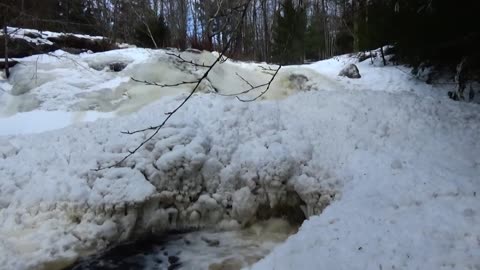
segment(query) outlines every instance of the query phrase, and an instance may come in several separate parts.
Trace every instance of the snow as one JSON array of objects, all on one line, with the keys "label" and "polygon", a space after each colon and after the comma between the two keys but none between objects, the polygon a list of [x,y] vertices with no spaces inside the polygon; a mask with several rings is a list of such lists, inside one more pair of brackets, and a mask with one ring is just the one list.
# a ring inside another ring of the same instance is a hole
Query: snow
[{"label": "snow", "polygon": [[[355,90],[381,91],[384,92],[410,92],[418,94],[422,96],[426,95],[440,98],[446,96],[447,92],[455,89],[455,85],[446,83],[442,84],[430,85],[411,74],[411,69],[404,66],[390,65],[384,66],[381,58],[368,59],[359,63],[357,58],[349,55],[341,55],[328,60],[314,63],[306,66],[311,68],[331,78],[335,78],[336,81],[342,85],[342,89]],[[339,71],[346,66],[353,63],[359,68],[362,78],[354,80],[338,76]],[[379,50],[375,51],[379,55]],[[390,57],[386,56],[387,60]]]},{"label": "snow", "polygon": [[4,118],[0,118],[0,135],[28,134],[31,133],[40,133],[46,131],[63,128],[79,122],[91,122],[101,118],[113,117],[113,115],[108,113],[100,113],[95,111],[77,112],[46,111],[39,111],[36,110],[23,113],[18,113],[12,116]]},{"label": "snow", "polygon": [[[14,38],[23,39],[30,43],[33,43],[38,45],[45,44],[50,45],[54,44],[47,38],[55,38],[65,36],[74,36],[80,38],[95,40],[101,40],[105,38],[101,36],[94,36],[77,34],[69,33],[62,33],[47,31],[41,31],[33,29],[21,28],[11,27],[7,27],[7,33],[9,34],[10,38]],[[0,32],[3,36],[3,30],[1,30]]]},{"label": "snow", "polygon": [[[340,168],[336,170],[339,179],[345,179],[341,199],[334,202],[320,215],[305,222],[300,231],[252,269],[314,269],[319,265],[331,269],[475,269],[480,263],[478,212],[480,205],[478,197],[480,168],[478,155],[480,151],[478,141],[478,107],[469,107],[466,114],[461,113],[449,102],[420,98],[414,95],[374,95],[370,93],[370,97],[358,102],[359,95],[344,97],[337,101],[329,99],[326,108],[316,114],[320,118],[339,105],[347,108],[342,117],[335,117],[335,122],[327,126],[316,123],[317,119],[310,119],[312,126],[322,126],[331,133],[338,131],[334,137],[321,139],[329,142],[319,146]],[[368,106],[351,106],[364,103]]]},{"label": "snow", "polygon": [[[240,76],[255,84],[266,83],[270,77],[259,64],[228,61],[216,67],[197,93],[149,143],[120,167],[96,171],[97,167],[112,165],[145,139],[151,132],[123,136],[120,131],[133,130],[160,123],[172,109],[180,103],[194,85],[162,88],[135,83],[130,77],[162,83],[194,80],[202,74],[202,69],[180,63],[164,51],[131,48],[96,54],[70,55],[64,52],[21,59],[8,82],[1,80],[0,105],[0,269],[60,269],[78,258],[148,231],[162,231],[187,227],[202,228],[235,228],[255,220],[258,206],[282,207],[289,202],[302,209],[307,218],[298,232],[252,268],[257,269],[333,269],[474,269],[480,268],[480,182],[480,109],[478,105],[455,102],[445,97],[445,89],[424,84],[405,73],[402,67],[384,66],[367,61],[357,64],[363,78],[351,80],[337,76],[339,70],[354,59],[344,56],[308,65],[282,68],[270,91],[257,102],[247,103],[218,95],[237,93],[249,87]],[[185,58],[208,64],[216,55],[205,52],[199,55],[184,53]],[[128,64],[122,72],[109,72],[108,65],[116,61]],[[253,98],[264,89],[259,89],[243,95]]]}]

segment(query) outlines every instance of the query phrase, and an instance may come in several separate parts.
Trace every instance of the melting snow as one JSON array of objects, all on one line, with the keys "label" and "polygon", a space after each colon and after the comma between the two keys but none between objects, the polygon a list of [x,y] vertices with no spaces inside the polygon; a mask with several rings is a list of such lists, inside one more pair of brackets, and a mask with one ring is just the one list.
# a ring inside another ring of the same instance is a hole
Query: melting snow
[{"label": "melting snow", "polygon": [[[165,89],[134,83],[129,77],[166,83],[198,77],[202,71],[176,62],[163,51],[127,49],[104,53],[73,56],[58,51],[56,56],[29,57],[13,69],[12,88],[2,79],[0,132],[0,161],[0,269],[58,269],[83,256],[147,230],[162,230],[184,226],[233,228],[254,218],[256,208],[263,204],[274,206],[296,199],[308,218],[298,232],[256,265],[254,269],[394,269],[478,269],[480,265],[480,134],[480,106],[450,101],[443,91],[420,83],[394,67],[378,67],[365,62],[359,65],[362,78],[354,81],[335,76],[348,60],[346,56],[309,65],[284,68],[263,101],[244,103],[214,94],[216,88],[222,93],[235,93],[247,86],[235,72],[255,83],[264,83],[269,78],[258,65],[228,61],[214,70],[210,79],[154,140],[127,161],[124,168],[113,168],[98,172],[91,170],[98,166],[112,164],[126,154],[149,134],[121,135],[121,131],[138,129],[161,122],[168,111],[179,103],[192,86]],[[124,70],[114,74],[106,66],[119,59],[129,65]],[[196,60],[207,63],[215,56],[204,52]]]}]

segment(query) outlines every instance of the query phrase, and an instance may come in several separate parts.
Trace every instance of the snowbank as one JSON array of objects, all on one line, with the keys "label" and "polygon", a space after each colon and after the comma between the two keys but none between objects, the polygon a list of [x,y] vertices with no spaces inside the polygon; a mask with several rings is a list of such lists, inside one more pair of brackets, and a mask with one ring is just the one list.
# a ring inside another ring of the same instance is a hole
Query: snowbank
[{"label": "snowbank", "polygon": [[[166,113],[180,103],[192,86],[166,89],[143,86],[129,80],[131,76],[166,83],[182,78],[197,78],[202,70],[175,61],[163,51],[128,49],[99,54],[84,54],[73,58],[79,65],[65,63],[63,57],[43,56],[37,83],[29,84],[24,72],[32,68],[33,62],[15,66],[12,80],[13,88],[0,96],[0,103],[12,104],[15,97],[34,96],[38,103],[33,109],[78,112],[92,109],[125,115],[36,134],[19,135],[14,127],[1,125],[5,135],[0,138],[0,269],[60,269],[78,258],[147,231],[159,232],[173,228],[202,227],[232,228],[253,222],[261,210],[267,208],[279,211],[292,208],[308,217],[299,232],[253,268],[258,269],[317,269],[319,265],[332,269],[444,269],[475,269],[480,267],[479,184],[480,166],[480,106],[455,102],[414,81],[407,80],[398,70],[359,65],[363,77],[353,82],[335,76],[343,63],[330,60],[311,65],[284,68],[263,101],[244,103],[214,93],[235,93],[246,84],[235,72],[257,84],[269,78],[259,66],[228,61],[214,70],[202,88],[156,137],[121,167],[95,171],[96,167],[114,164],[150,134],[120,135],[121,131],[139,129],[162,122]],[[108,71],[108,64],[119,59],[129,65],[120,73]],[[215,55],[205,53],[195,56],[201,63],[211,61]],[[11,94],[22,87],[19,96]],[[13,117],[21,117],[13,110]]]},{"label": "snowbank", "polygon": [[[479,118],[479,107],[456,104],[446,99],[434,99],[408,94],[381,94],[368,92],[354,95],[336,95],[322,100],[318,97],[308,105],[322,108],[309,119],[312,126],[322,127],[315,144],[328,156],[327,160],[319,160],[318,164],[333,168],[338,178],[343,180],[342,198],[334,202],[320,215],[305,222],[300,231],[252,269],[317,269],[319,265],[327,269],[474,269],[480,267],[479,228],[480,217],[479,182],[480,169]],[[304,128],[298,121],[290,119],[291,127]],[[308,117],[300,111],[298,117]]]},{"label": "snowbank", "polygon": [[[5,244],[32,267],[44,262],[61,259],[70,262],[82,255],[146,230],[162,231],[175,228],[213,226],[227,227],[238,226],[255,218],[255,211],[246,213],[239,210],[254,205],[280,206],[289,202],[292,191],[305,190],[296,196],[305,196],[304,211],[318,214],[337,191],[334,175],[323,169],[317,179],[309,179],[304,183],[316,183],[317,189],[305,188],[301,175],[310,158],[309,146],[287,141],[282,134],[282,123],[271,116],[277,113],[277,103],[240,105],[236,100],[206,95],[196,97],[183,112],[175,116],[175,121],[159,133],[158,137],[137,155],[128,161],[125,168],[117,168],[96,172],[91,170],[101,164],[106,166],[121,157],[144,138],[143,134],[125,137],[119,136],[119,131],[137,128],[155,123],[164,117],[164,110],[175,104],[170,98],[134,115],[108,120],[102,120],[82,126],[28,136],[4,137],[2,141],[4,157],[0,164],[1,192],[1,226],[0,237]],[[19,257],[6,257],[4,264],[16,268],[21,266],[11,264],[17,261]],[[26,250],[23,246],[31,244],[36,248]]]},{"label": "snowbank", "polygon": [[[300,232],[259,265],[277,269],[288,269],[293,266],[309,269],[319,263],[344,269],[377,264],[438,269],[445,263],[461,268],[475,265],[478,252],[476,238],[480,235],[477,197],[480,149],[478,135],[480,109],[474,106],[464,107],[445,99],[420,98],[416,95],[343,91],[335,93],[318,91],[296,95],[284,100],[256,103],[240,103],[234,100],[210,95],[196,96],[149,145],[127,162],[126,167],[96,172],[91,169],[114,162],[143,139],[145,135],[121,136],[118,131],[135,129],[157,123],[176,99],[166,99],[133,115],[30,136],[3,137],[2,145],[6,145],[0,167],[2,199],[0,239],[16,256],[3,257],[3,264],[18,269],[17,261],[24,261],[30,266],[61,258],[71,261],[83,252],[89,252],[148,228],[159,230],[175,227],[241,223],[253,218],[249,212],[240,210],[268,202],[272,207],[289,198],[291,192],[297,194],[307,217],[316,214],[335,197],[336,201],[324,214],[306,221]],[[234,204],[235,214],[228,210]]]},{"label": "snowbank", "polygon": [[[2,83],[1,87],[5,89],[0,96],[0,134],[18,134],[18,129],[9,130],[7,124],[14,122],[21,126],[28,126],[32,123],[25,117],[12,118],[15,114],[36,111],[58,111],[63,115],[80,113],[95,114],[99,111],[113,115],[123,115],[137,111],[146,105],[166,97],[190,92],[195,84],[187,84],[176,87],[166,87],[150,86],[133,80],[147,81],[162,84],[175,84],[182,81],[194,81],[201,77],[206,69],[179,62],[177,58],[166,53],[179,53],[175,51],[152,50],[133,48],[93,54],[88,53],[73,55],[62,51],[16,59],[21,63],[13,68],[9,83]],[[258,65],[234,62],[229,60],[215,67],[208,78],[197,91],[201,93],[219,92],[225,96],[243,92],[250,87],[244,78],[254,85],[264,84],[270,80],[271,74]],[[281,99],[299,91],[336,89],[341,88],[335,81],[310,69],[301,67],[286,67],[281,70],[271,88],[262,99]],[[215,60],[216,54],[206,52],[199,54],[185,52],[181,54],[185,59],[208,65]],[[248,99],[258,95],[266,88],[263,87],[239,96]],[[117,62],[127,66],[121,72],[113,72],[109,67]],[[40,119],[41,114],[37,114],[35,119],[43,123],[52,122],[50,118]],[[45,125],[53,128],[59,128],[68,125],[68,121],[60,121],[65,124]],[[37,132],[38,128],[30,131]]]}]

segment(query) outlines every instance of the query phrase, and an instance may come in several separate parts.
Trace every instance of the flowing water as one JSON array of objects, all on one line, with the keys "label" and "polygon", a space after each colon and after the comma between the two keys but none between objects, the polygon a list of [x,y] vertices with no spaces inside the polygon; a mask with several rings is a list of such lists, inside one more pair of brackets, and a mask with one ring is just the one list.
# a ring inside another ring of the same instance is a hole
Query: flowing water
[{"label": "flowing water", "polygon": [[276,246],[285,241],[289,235],[294,234],[298,228],[281,219],[269,219],[255,224],[245,229],[234,231],[210,231],[206,230],[191,232],[172,232],[162,236],[150,236],[138,241],[127,243],[117,246],[102,254],[85,259],[69,269],[74,270],[95,270],[128,269],[132,270],[175,269],[199,270],[203,269],[214,270],[229,270],[240,269],[250,266],[264,257]]}]

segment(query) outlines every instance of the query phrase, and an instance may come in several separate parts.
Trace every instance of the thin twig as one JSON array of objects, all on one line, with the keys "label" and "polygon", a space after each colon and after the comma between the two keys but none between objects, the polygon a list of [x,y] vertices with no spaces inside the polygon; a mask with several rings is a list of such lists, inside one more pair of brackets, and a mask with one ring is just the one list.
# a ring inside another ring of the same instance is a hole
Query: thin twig
[{"label": "thin twig", "polygon": [[[250,88],[240,92],[231,94],[224,94],[218,93],[218,95],[227,97],[231,97],[235,96],[236,97],[240,100],[245,102],[249,100],[242,100],[237,96],[241,95],[246,94],[252,91],[263,87],[267,87],[265,91],[261,93],[261,97],[262,96],[269,90],[271,84],[277,75],[282,66],[280,65],[275,71],[275,73],[274,73],[269,81],[263,84],[257,85],[255,86],[250,83],[244,78],[237,73],[237,77],[238,75],[242,80],[248,84],[249,84]],[[259,98],[258,96],[255,100]]]},{"label": "thin twig", "polygon": [[139,80],[132,77],[131,78],[132,80],[139,83],[142,83],[149,86],[169,87],[177,87],[183,85],[191,84],[195,84],[199,81],[198,80],[192,81],[183,81],[178,83],[172,84],[161,84],[156,82],[152,82],[144,80]]},{"label": "thin twig", "polygon": [[243,99],[238,96],[236,97],[239,101],[244,102],[250,102],[255,101],[261,97],[266,93],[267,93],[270,88],[273,81],[276,77],[282,66],[280,65],[276,71],[273,75],[271,79],[267,84],[267,86],[265,90],[259,95],[252,99]]},{"label": "thin twig", "polygon": [[[134,154],[148,142],[154,138],[159,132],[162,127],[164,127],[169,120],[178,110],[182,108],[195,93],[198,89],[202,82],[207,78],[209,74],[218,62],[219,63],[222,59],[223,55],[227,52],[233,41],[234,37],[232,36],[227,42],[224,47],[222,51],[218,57],[206,71],[201,78],[197,81],[195,86],[186,98],[172,111],[167,113],[167,116],[164,120],[160,125],[150,127],[146,129],[129,132],[126,134],[133,134],[141,132],[151,130],[155,131],[143,141],[133,150],[128,150],[128,154],[120,160],[114,164],[110,166],[104,167],[100,167],[94,170],[98,171],[110,168],[118,167],[125,161]],[[245,8],[242,14],[240,22],[237,25],[235,29],[238,31],[242,25],[244,21],[251,0],[247,0],[249,1],[245,4]],[[157,85],[153,83],[149,85]]]},{"label": "thin twig", "polygon": [[209,68],[210,66],[204,64],[195,63],[193,60],[189,61],[183,58],[180,54],[176,54],[167,52],[166,54],[173,57],[177,58],[177,60],[181,63],[186,63],[192,65],[196,67]]},{"label": "thin twig", "polygon": [[240,79],[246,83],[252,88],[254,87],[250,82],[243,77],[237,72],[236,73],[236,74]]},{"label": "thin twig", "polygon": [[275,69],[269,66],[267,67],[263,66],[259,66],[262,70],[263,71],[274,71],[274,72],[278,69]]}]

